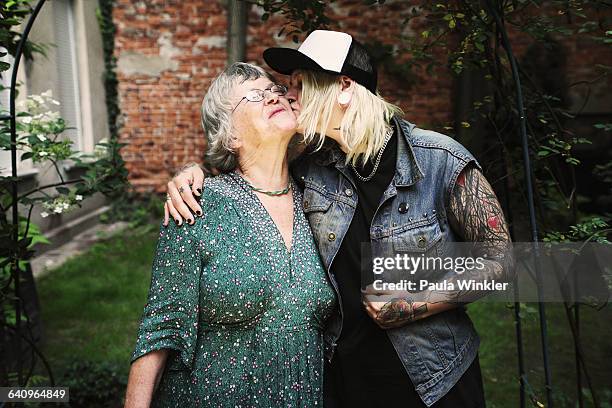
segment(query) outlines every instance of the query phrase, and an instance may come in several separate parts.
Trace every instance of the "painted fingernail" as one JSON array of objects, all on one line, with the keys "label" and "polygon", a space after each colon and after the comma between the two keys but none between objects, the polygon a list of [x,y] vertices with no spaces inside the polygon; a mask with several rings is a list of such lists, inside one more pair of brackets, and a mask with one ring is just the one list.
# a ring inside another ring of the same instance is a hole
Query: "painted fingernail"
[{"label": "painted fingernail", "polygon": [[198,194],[200,194],[201,196],[202,192],[201,188],[197,188],[196,191],[197,189]]},{"label": "painted fingernail", "polygon": [[200,216],[202,215],[202,212],[199,210],[197,210],[196,213],[199,217]]},{"label": "painted fingernail", "polygon": [[192,219],[188,219],[188,222],[191,226],[193,224],[193,220]]},{"label": "painted fingernail", "polygon": [[174,219],[175,222],[177,226],[180,225],[178,220],[176,219]]}]

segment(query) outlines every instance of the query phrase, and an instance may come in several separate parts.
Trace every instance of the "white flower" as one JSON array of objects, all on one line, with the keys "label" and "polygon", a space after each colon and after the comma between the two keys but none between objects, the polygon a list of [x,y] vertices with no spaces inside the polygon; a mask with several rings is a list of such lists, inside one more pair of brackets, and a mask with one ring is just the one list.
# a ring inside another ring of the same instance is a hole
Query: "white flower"
[{"label": "white flower", "polygon": [[76,201],[81,201],[83,199],[82,195],[76,195],[75,198]]},{"label": "white flower", "polygon": [[38,106],[34,101],[29,98],[28,98],[26,102],[26,110],[31,111],[35,110]]},{"label": "white flower", "polygon": [[52,96],[52,91],[53,90],[49,89],[48,90],[42,93],[41,94],[42,97],[51,98]]},{"label": "white flower", "polygon": [[25,124],[30,124],[32,121],[32,117],[30,116],[25,116],[21,118],[21,122]]},{"label": "white flower", "polygon": [[50,99],[49,101],[53,104],[58,105],[59,107],[60,103],[60,102],[54,99]]},{"label": "white flower", "polygon": [[45,103],[43,99],[40,95],[32,95],[31,97],[33,101],[37,102],[39,104],[43,104]]},{"label": "white flower", "polygon": [[41,134],[37,134],[36,136],[37,136],[39,140],[44,142],[45,141],[47,140],[46,136],[45,136]]},{"label": "white flower", "polygon": [[37,153],[39,154],[38,155],[42,157],[48,156],[49,153],[45,151],[41,151]]},{"label": "white flower", "polygon": [[59,206],[58,206],[54,208],[54,213],[62,213],[62,208]]},{"label": "white flower", "polygon": [[44,211],[40,213],[40,216],[43,218],[45,218],[49,216],[50,215],[46,212]]}]

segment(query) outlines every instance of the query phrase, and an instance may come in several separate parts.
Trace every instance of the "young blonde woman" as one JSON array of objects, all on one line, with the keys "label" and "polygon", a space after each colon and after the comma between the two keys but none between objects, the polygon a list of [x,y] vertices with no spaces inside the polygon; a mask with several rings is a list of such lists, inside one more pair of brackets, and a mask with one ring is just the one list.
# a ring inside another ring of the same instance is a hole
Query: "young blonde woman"
[{"label": "young blonde woman", "polygon": [[[464,272],[475,279],[512,280],[512,261],[509,235],[500,205],[474,157],[461,145],[447,136],[419,128],[400,117],[401,110],[377,95],[377,71],[364,47],[346,33],[318,30],[309,35],[299,49],[274,48],[264,51],[264,58],[270,67],[281,74],[290,75],[290,89],[287,96],[298,114],[299,131],[304,137],[306,149],[291,165],[293,175],[303,190],[303,206],[329,279],[336,293],[339,307],[326,324],[326,407],[377,407],[388,406],[481,407],[485,405],[478,355],[479,339],[463,305],[484,293],[436,290],[417,300],[409,294],[378,293],[362,296],[362,243],[380,247],[386,244],[399,252],[454,255],[457,241],[473,241],[472,256],[485,256],[484,268],[472,268]],[[198,165],[190,165],[168,183],[169,200],[166,204],[166,222],[170,215],[177,221],[193,218],[188,208],[201,213],[192,193],[199,195],[204,175]],[[450,270],[445,281],[457,279],[458,274]]]}]

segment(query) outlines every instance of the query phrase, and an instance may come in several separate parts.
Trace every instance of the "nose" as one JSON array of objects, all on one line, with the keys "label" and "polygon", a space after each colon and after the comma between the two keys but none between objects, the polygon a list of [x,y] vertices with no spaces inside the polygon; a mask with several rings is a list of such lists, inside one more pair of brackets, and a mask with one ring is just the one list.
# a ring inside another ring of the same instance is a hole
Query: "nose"
[{"label": "nose", "polygon": [[265,100],[264,98],[265,104],[273,104],[278,103],[279,97],[278,95],[274,93],[269,90],[266,90],[265,93]]}]

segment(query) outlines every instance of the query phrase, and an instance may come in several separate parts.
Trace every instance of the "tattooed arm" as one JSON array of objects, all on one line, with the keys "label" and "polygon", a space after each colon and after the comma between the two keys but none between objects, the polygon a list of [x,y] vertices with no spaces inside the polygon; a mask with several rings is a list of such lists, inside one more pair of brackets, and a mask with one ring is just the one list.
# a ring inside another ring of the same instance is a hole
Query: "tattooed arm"
[{"label": "tattooed arm", "polygon": [[[462,171],[450,196],[447,211],[452,228],[464,241],[473,242],[472,257],[485,257],[483,269],[472,268],[459,275],[453,271],[444,277],[448,282],[454,282],[459,279],[472,279],[477,282],[488,280],[507,282],[511,280],[514,266],[511,250],[511,243],[507,225],[500,205],[490,185],[481,172],[472,165]],[[455,307],[466,302],[472,302],[488,293],[480,291],[462,291],[458,289],[451,291],[435,291],[428,293],[427,302],[415,302],[407,296],[394,298],[390,301],[376,301],[384,297],[368,294],[364,299],[366,310],[379,326],[385,329],[399,327],[408,323]],[[381,295],[389,297],[389,292]]]},{"label": "tattooed arm", "polygon": [[[449,220],[452,228],[464,241],[473,243],[470,255],[475,258],[480,257],[484,259],[482,268],[470,268],[460,275],[452,271],[444,278],[449,282],[453,283],[460,279],[469,279],[478,282],[486,281],[509,282],[513,279],[514,265],[512,253],[512,245],[507,224],[504,218],[503,212],[492,188],[480,170],[470,165],[459,176],[454,189],[449,200],[448,210]],[[429,298],[430,302],[471,302],[487,294],[489,292],[477,291],[462,291],[458,289],[454,291],[437,291],[430,294]]]}]

